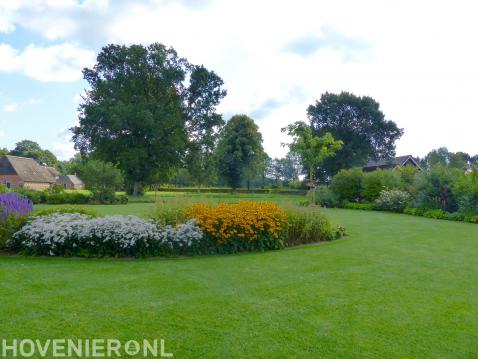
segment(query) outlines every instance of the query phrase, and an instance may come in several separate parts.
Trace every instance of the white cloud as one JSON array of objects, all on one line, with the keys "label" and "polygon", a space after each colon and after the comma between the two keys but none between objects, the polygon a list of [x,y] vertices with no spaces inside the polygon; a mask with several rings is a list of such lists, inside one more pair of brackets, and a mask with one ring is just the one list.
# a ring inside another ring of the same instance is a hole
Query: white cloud
[{"label": "white cloud", "polygon": [[3,111],[9,113],[17,112],[20,109],[26,106],[36,105],[42,103],[42,101],[34,98],[31,98],[27,100],[22,102],[13,102],[3,105]]},{"label": "white cloud", "polygon": [[8,113],[12,113],[17,111],[19,107],[19,104],[17,103],[8,103],[3,106],[3,111]]},{"label": "white cloud", "polygon": [[75,46],[69,43],[58,45],[54,45],[47,47],[39,47],[33,44],[28,45],[26,48],[20,51],[7,44],[0,44],[0,71],[21,73],[27,76],[40,81],[49,81],[62,82],[75,81],[81,79],[82,75],[81,71],[83,67],[92,65],[94,63],[95,55],[93,51],[82,49]]},{"label": "white cloud", "polygon": [[[187,57],[192,63],[203,64],[223,77],[229,93],[219,108],[225,113],[255,113],[273,100],[279,101],[279,106],[269,106],[258,122],[264,136],[266,149],[273,157],[286,151],[277,144],[285,140],[279,128],[290,122],[306,119],[306,108],[326,91],[337,92],[343,90],[374,97],[380,104],[387,117],[405,128],[405,134],[398,144],[398,153],[423,155],[432,148],[444,145],[455,151],[477,152],[475,134],[478,129],[474,106],[478,71],[478,49],[474,46],[478,25],[475,18],[477,4],[470,0],[447,1],[435,0],[389,2],[341,0],[335,1],[297,0],[293,2],[241,0],[200,2],[200,6],[189,6],[194,1],[92,1],[17,0],[0,2],[0,32],[12,31],[14,26],[22,26],[49,41],[66,42],[61,45],[42,47],[33,44],[22,50],[4,44],[0,46],[0,71],[21,72],[35,79],[63,81],[80,79],[82,67],[91,65],[94,60],[92,51],[109,42],[126,43],[144,43],[159,42],[174,46],[181,56]],[[312,48],[305,56],[284,51],[287,45],[293,43]],[[299,91],[302,95],[290,100]]]},{"label": "white cloud", "polygon": [[[57,157],[58,159],[63,160],[68,160],[74,156],[76,152],[72,140],[72,135],[69,128],[61,128],[58,132],[57,136],[58,140],[53,143],[51,147],[53,152]],[[73,127],[78,124],[76,121]]]}]

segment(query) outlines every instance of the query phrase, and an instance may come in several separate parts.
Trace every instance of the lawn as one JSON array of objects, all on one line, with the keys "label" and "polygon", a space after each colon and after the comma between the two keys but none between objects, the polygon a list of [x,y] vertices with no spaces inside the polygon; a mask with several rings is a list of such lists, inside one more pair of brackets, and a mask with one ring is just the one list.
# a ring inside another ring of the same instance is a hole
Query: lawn
[{"label": "lawn", "polygon": [[[112,259],[96,260],[47,258],[0,257],[0,289],[2,300],[0,308],[1,338],[116,338],[120,339],[165,338],[167,350],[179,358],[292,358],[469,358],[478,356],[478,260],[478,225],[435,220],[398,214],[345,210],[326,210],[333,220],[346,226],[350,236],[338,241],[264,253],[182,259],[116,260]],[[128,206],[109,206],[111,214],[115,207],[141,211],[140,207]]]}]

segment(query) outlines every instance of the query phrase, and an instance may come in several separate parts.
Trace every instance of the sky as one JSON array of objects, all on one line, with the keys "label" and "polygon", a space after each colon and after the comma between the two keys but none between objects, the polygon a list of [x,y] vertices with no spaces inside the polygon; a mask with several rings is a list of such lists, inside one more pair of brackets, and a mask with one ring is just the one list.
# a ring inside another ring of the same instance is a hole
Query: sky
[{"label": "sky", "polygon": [[247,114],[255,120],[263,136],[265,149],[271,157],[282,157],[287,150],[280,144],[289,140],[279,129],[294,121],[307,120],[306,109],[325,92],[349,91],[357,95],[371,96],[378,102],[387,119],[395,122],[406,132],[397,143],[397,155],[425,156],[431,149],[446,146],[449,150],[478,154],[477,88],[478,84],[477,5],[472,1],[459,0],[449,1],[311,0],[277,1],[261,0],[149,0],[137,1],[115,0],[0,0],[0,147],[12,148],[21,139],[30,139],[51,150],[61,159],[69,159],[74,153],[69,128],[77,122],[77,108],[87,84],[82,78],[81,68],[94,66],[97,53],[107,44],[161,43],[173,47],[193,64],[201,64],[214,71],[224,80],[228,94],[219,107],[226,120],[235,114]]}]

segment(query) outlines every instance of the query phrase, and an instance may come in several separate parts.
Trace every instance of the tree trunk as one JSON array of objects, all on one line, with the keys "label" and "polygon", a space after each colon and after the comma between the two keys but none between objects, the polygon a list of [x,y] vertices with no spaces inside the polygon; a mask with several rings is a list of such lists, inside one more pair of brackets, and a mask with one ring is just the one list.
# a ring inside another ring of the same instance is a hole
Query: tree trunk
[{"label": "tree trunk", "polygon": [[247,180],[247,189],[249,193],[250,190],[250,180]]},{"label": "tree trunk", "polygon": [[138,197],[139,195],[139,194],[141,187],[141,182],[136,182],[138,181],[134,182],[133,193],[133,197]]},{"label": "tree trunk", "polygon": [[316,203],[316,187],[313,181],[313,172],[314,171],[310,170],[310,184],[312,191],[312,204],[315,205]]}]

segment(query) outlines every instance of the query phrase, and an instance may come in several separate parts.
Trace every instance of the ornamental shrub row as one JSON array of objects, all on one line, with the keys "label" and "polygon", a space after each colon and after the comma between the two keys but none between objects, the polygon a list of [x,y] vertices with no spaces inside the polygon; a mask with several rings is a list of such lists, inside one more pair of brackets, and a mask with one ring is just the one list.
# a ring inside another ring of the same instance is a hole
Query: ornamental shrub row
[{"label": "ornamental shrub row", "polygon": [[[96,204],[100,203],[91,193],[77,191],[73,192],[61,191],[49,191],[51,190],[41,191],[33,190],[22,188],[14,190],[19,194],[28,198],[35,204]],[[108,201],[101,203],[109,204],[128,204],[128,197],[125,195],[116,195],[108,199]]]}]

